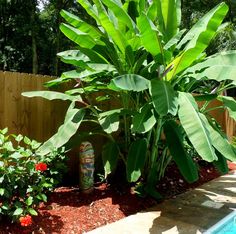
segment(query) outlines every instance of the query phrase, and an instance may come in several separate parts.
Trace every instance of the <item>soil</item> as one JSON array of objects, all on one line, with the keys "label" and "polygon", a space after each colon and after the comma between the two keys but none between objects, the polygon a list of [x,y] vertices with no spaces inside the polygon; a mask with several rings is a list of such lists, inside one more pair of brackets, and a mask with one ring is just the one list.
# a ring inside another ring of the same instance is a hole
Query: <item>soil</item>
[{"label": "soil", "polygon": [[[80,234],[94,229],[100,226],[113,222],[147,208],[155,205],[158,202],[151,198],[141,198],[135,195],[132,189],[128,188],[113,186],[103,183],[96,187],[93,193],[85,195],[80,192],[78,187],[62,187],[58,188],[50,195],[49,200],[46,204],[42,204],[39,209],[39,215],[33,217],[33,224],[29,227],[21,227],[19,223],[12,224],[7,220],[2,219],[0,223],[0,234],[10,233],[19,234],[35,233],[58,234]],[[157,186],[158,193],[159,191],[165,200],[176,196],[177,194],[185,192],[219,176],[219,174],[211,164],[206,163],[200,164],[200,174],[199,181],[192,184],[186,183],[174,165],[168,167],[164,177]]]}]

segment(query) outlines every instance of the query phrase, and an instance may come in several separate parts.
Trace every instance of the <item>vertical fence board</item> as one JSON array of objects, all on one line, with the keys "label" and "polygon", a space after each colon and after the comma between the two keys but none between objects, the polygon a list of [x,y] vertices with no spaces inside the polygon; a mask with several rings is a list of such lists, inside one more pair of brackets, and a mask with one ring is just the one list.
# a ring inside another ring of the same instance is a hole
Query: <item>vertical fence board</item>
[{"label": "vertical fence board", "polygon": [[236,137],[236,127],[235,120],[231,118],[230,117],[228,111],[225,111],[225,131],[230,141],[232,140],[235,135]]},{"label": "vertical fence board", "polygon": [[17,81],[15,78],[14,74],[13,73],[6,77],[5,78],[5,85],[4,90],[5,94],[4,103],[5,108],[4,113],[6,116],[4,120],[5,127],[7,127],[10,129],[17,129],[16,116],[17,118],[17,100],[18,96],[17,91]]},{"label": "vertical fence board", "polygon": [[[30,100],[22,96],[21,95],[20,110],[21,110],[19,116],[20,114],[20,124],[21,128],[20,129],[20,133],[24,135],[29,135],[30,130],[29,132],[30,113]],[[29,76],[26,74],[22,74],[22,76],[19,75],[19,83],[22,90],[20,91],[24,92],[26,90],[30,90],[30,83],[27,78]]]},{"label": "vertical fence board", "polygon": [[5,124],[4,121],[4,116],[5,100],[4,102],[5,97],[5,93],[4,89],[5,85],[5,75],[4,77],[3,72],[0,71],[0,78],[1,76],[0,85],[0,127],[3,128]]}]

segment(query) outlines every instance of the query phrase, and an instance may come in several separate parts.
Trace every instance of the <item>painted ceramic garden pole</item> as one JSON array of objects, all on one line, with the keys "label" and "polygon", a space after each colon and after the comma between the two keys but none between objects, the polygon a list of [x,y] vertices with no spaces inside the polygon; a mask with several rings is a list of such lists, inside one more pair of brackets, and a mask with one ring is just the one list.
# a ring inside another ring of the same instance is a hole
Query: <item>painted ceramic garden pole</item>
[{"label": "painted ceramic garden pole", "polygon": [[80,146],[80,189],[85,193],[89,193],[93,191],[94,181],[94,151],[91,143],[89,142],[82,142]]}]

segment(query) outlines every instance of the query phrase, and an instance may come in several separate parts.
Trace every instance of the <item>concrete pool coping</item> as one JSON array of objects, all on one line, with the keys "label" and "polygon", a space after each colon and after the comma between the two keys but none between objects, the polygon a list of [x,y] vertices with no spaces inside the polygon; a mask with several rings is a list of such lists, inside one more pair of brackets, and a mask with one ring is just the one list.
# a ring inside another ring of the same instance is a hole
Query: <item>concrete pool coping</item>
[{"label": "concrete pool coping", "polygon": [[236,209],[236,171],[231,171],[230,173],[213,180],[195,189],[179,195],[175,198],[169,199],[146,211],[135,214],[110,224],[98,228],[86,233],[89,234],[149,234],[162,234],[171,233],[189,234],[202,233],[208,229],[234,210]]},{"label": "concrete pool coping", "polygon": [[[233,226],[234,227],[235,227],[236,217],[236,210],[235,210],[230,213],[230,214],[226,216],[218,222],[205,232],[203,233],[205,234],[220,233],[218,232],[222,233],[226,231],[227,231],[226,233],[230,232],[231,230],[231,234],[233,230],[228,229],[230,228],[232,223],[234,223]],[[228,226],[229,224],[230,226],[230,227]]]}]

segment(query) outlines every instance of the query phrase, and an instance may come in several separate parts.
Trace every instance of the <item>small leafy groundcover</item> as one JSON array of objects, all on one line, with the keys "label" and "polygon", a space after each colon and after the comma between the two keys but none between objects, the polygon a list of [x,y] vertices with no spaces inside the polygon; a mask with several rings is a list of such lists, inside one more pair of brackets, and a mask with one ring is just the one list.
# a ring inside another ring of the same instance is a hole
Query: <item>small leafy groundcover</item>
[{"label": "small leafy groundcover", "polygon": [[36,153],[40,145],[41,144],[37,142],[21,135],[7,135],[8,130],[7,128],[0,131],[0,214],[9,217],[14,221],[19,221],[22,226],[27,226],[32,224],[32,216],[37,216],[37,208],[40,202],[46,202],[48,192],[52,191],[55,186],[59,183],[62,178],[63,171],[64,173],[66,169],[65,162],[65,156],[62,151],[53,151],[43,156]]}]

